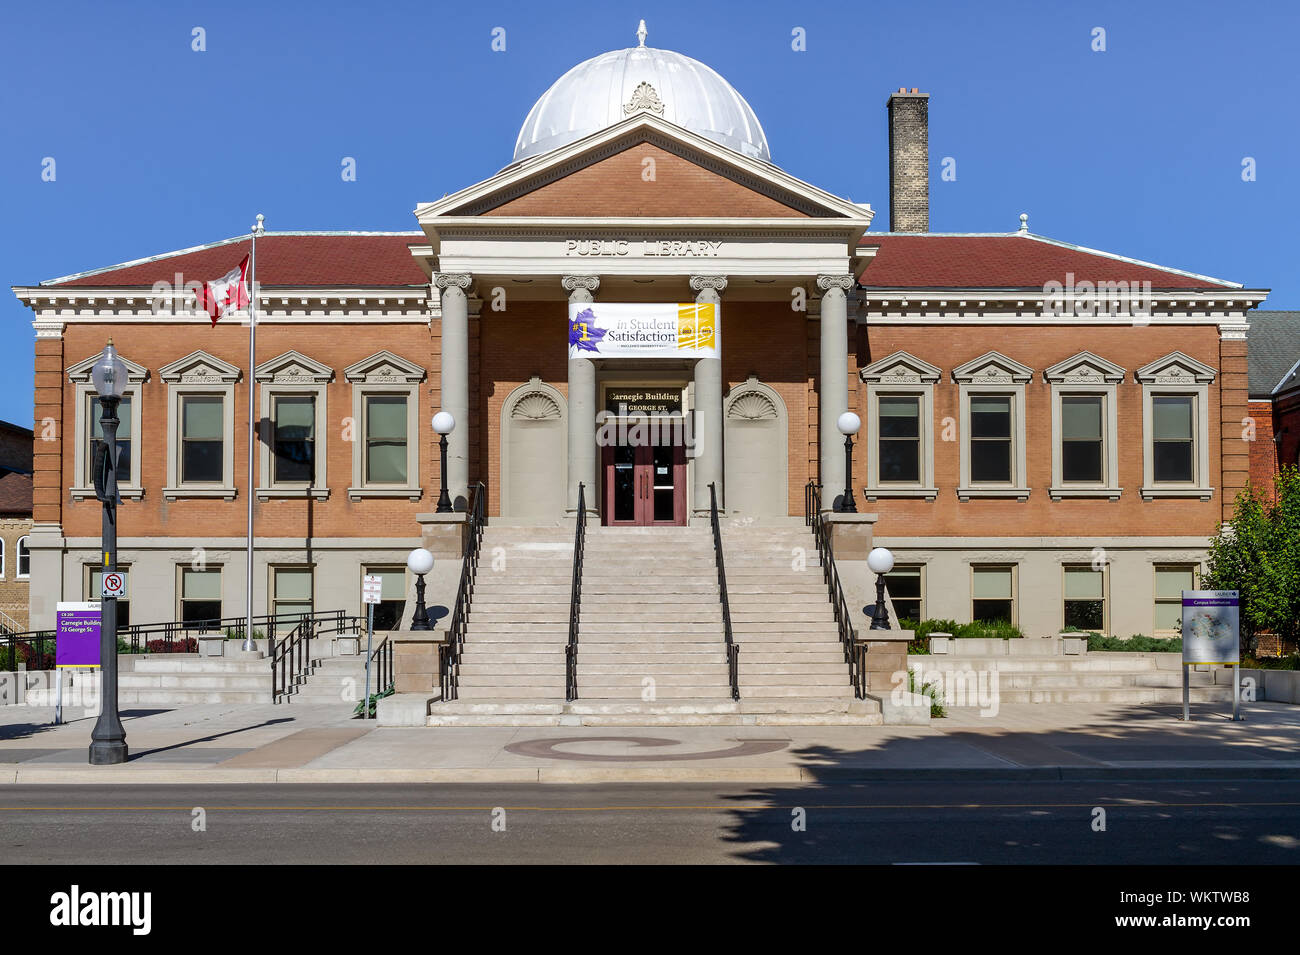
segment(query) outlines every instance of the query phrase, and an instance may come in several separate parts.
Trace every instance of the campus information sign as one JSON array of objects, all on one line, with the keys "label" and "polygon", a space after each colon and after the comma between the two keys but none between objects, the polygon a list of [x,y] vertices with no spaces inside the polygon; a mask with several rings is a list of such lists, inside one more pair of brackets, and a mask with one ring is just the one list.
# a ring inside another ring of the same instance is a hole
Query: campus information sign
[{"label": "campus information sign", "polygon": [[57,602],[56,607],[56,667],[96,667],[100,665],[101,603],[96,602]]},{"label": "campus information sign", "polygon": [[1239,627],[1239,592],[1235,590],[1221,591],[1182,591],[1182,619],[1183,661],[1184,665],[1199,664],[1239,665],[1240,660]]},{"label": "campus information sign", "polygon": [[569,303],[569,358],[719,358],[720,305],[713,303]]}]

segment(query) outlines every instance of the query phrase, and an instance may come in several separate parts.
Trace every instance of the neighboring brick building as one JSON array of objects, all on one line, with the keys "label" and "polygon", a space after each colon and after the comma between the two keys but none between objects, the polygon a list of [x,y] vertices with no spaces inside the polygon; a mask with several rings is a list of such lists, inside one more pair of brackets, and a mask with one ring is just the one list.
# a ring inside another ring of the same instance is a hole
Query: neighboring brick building
[{"label": "neighboring brick building", "polygon": [[31,475],[10,471],[0,474],[0,631],[24,631],[28,629],[29,603],[30,557],[28,550],[28,539],[32,526],[32,480]]},{"label": "neighboring brick building", "polygon": [[[678,54],[641,47],[596,59],[560,80],[526,118],[512,164],[484,181],[416,209],[420,231],[405,233],[269,233],[257,243],[258,355],[248,368],[247,327],[232,317],[214,327],[174,285],[221,277],[248,253],[247,236],[14,289],[36,315],[36,421],[53,420],[62,439],[36,446],[33,622],[48,625],[56,600],[92,597],[100,515],[87,468],[96,434],[88,367],[110,336],[132,372],[125,406],[121,561],[132,570],[128,612],[137,623],[175,619],[207,600],[231,617],[244,609],[244,503],[254,494],[258,536],[254,612],[307,605],[359,611],[362,572],[397,573],[439,491],[437,446],[427,421],[440,407],[456,415],[446,480],[461,507],[473,482],[485,481],[489,516],[501,522],[554,523],[574,516],[579,481],[595,518],[613,523],[678,523],[705,519],[712,482],[728,518],[801,522],[806,482],[820,479],[829,505],[843,487],[844,451],[835,420],[850,408],[862,418],[853,489],[899,560],[890,588],[912,613],[960,620],[1007,615],[1038,636],[1095,613],[1098,627],[1123,634],[1167,629],[1170,593],[1195,581],[1209,539],[1251,473],[1246,347],[1248,313],[1266,293],[1017,231],[955,235],[930,234],[925,166],[928,101],[915,90],[889,97],[896,233],[870,233],[871,207],[831,195],[773,166],[758,118],[724,80]],[[620,401],[653,405],[689,424],[686,436],[656,445],[605,430]],[[247,488],[245,441],[252,378],[262,424],[256,487]],[[605,59],[627,66],[623,99],[609,108]],[[655,345],[665,320],[676,344]],[[693,83],[670,86],[665,69]]]}]

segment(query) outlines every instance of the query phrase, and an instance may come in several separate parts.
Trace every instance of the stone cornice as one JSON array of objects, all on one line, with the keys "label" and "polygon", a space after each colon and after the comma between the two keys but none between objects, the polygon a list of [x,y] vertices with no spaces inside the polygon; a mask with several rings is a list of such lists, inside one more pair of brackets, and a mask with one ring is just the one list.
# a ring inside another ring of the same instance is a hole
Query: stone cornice
[{"label": "stone cornice", "polygon": [[583,274],[563,275],[561,282],[562,286],[566,291],[571,293],[579,289],[585,290],[594,293],[599,289],[600,279],[599,275]]},{"label": "stone cornice", "polygon": [[433,278],[433,285],[441,291],[454,287],[466,291],[472,283],[472,277],[469,273],[461,272],[435,272]]},{"label": "stone cornice", "polygon": [[705,290],[716,291],[719,295],[726,290],[728,282],[727,275],[701,275],[697,274],[690,277],[689,283],[691,288],[698,293]]},{"label": "stone cornice", "polygon": [[816,286],[824,292],[834,289],[838,289],[847,293],[854,285],[854,276],[850,274],[819,274],[816,279]]}]

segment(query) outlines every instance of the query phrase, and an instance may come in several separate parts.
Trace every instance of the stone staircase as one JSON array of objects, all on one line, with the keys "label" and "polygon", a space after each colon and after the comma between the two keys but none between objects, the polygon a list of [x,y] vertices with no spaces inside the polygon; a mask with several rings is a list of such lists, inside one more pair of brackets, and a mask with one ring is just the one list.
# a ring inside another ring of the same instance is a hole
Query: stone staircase
[{"label": "stone staircase", "polygon": [[458,700],[433,703],[428,725],[711,725],[881,722],[877,703],[854,700],[814,550],[810,569],[792,570],[789,555],[793,547],[811,548],[811,537],[802,525],[724,531],[735,638],[740,645],[741,701],[731,699],[712,535],[707,524],[690,527],[612,528],[589,526],[586,540],[577,673],[578,700],[565,703],[564,649],[567,642],[572,563],[572,527],[490,527],[485,532],[481,562],[460,670]]},{"label": "stone staircase", "polygon": [[203,658],[189,654],[152,654],[134,661],[131,670],[118,673],[119,706],[175,706],[204,703],[272,703],[272,674],[266,659],[244,660],[229,660],[217,658]]},{"label": "stone staircase", "polygon": [[[909,668],[925,682],[936,678],[946,687],[950,705],[978,705],[970,699],[973,692],[993,693],[993,675],[996,671],[996,698],[999,703],[1108,703],[1127,704],[1182,703],[1181,655],[1168,653],[1102,651],[1065,654],[1060,638],[1027,638],[1023,640],[950,640],[951,653],[909,656]],[[1190,702],[1232,702],[1232,674],[1229,668],[1198,667],[1190,673]]]}]

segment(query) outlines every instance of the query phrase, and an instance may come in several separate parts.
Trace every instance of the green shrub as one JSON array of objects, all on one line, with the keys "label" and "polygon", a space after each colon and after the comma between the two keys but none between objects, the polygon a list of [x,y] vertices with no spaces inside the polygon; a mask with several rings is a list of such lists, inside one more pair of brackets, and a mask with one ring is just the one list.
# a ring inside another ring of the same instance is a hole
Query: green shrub
[{"label": "green shrub", "polygon": [[899,621],[900,628],[914,630],[914,636],[909,645],[908,652],[914,654],[929,654],[929,637],[935,633],[949,633],[955,638],[972,638],[1001,639],[1024,638],[1024,633],[1020,628],[1006,621],[976,622],[963,624],[949,619],[929,619],[922,621],[903,619]]},{"label": "green shrub", "polygon": [[931,682],[924,682],[918,691],[916,686],[915,673],[908,669],[908,691],[914,693],[918,693],[929,698],[930,702],[930,714],[932,718],[941,718],[946,717],[946,709],[938,698],[935,684]]},{"label": "green shrub", "polygon": [[954,637],[963,638],[1008,639],[1025,637],[1023,631],[1017,626],[1007,621],[975,622],[957,625],[953,633]]},{"label": "green shrub", "polygon": [[1139,634],[1135,634],[1126,639],[1104,636],[1089,632],[1087,645],[1090,652],[1105,651],[1138,652],[1182,652],[1182,638],[1154,638]]},{"label": "green shrub", "polygon": [[1300,670],[1300,654],[1292,654],[1287,656],[1275,657],[1264,657],[1260,658],[1247,655],[1242,660],[1242,666],[1248,668],[1274,670]]},{"label": "green shrub", "polygon": [[[366,718],[370,718],[376,716],[377,704],[378,700],[395,694],[395,687],[391,686],[381,692],[371,694],[369,700],[369,711]],[[365,702],[358,702],[354,708],[353,714],[354,718],[361,718],[363,709]]]}]

